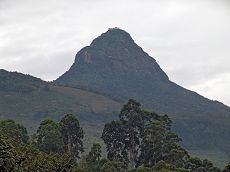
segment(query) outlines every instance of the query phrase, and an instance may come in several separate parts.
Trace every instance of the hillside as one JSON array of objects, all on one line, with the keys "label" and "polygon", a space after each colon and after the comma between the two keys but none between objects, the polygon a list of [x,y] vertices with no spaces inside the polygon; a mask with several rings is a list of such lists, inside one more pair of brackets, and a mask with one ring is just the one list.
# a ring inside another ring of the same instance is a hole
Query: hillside
[{"label": "hillside", "polygon": [[211,151],[215,151],[219,154],[224,155],[219,161],[225,161],[227,156],[229,161],[229,150],[230,140],[228,139],[230,135],[230,108],[219,102],[210,100],[192,91],[186,89],[169,80],[168,76],[164,72],[157,63],[154,58],[151,57],[138,46],[127,32],[117,28],[110,29],[94,40],[90,45],[80,50],[75,57],[75,61],[69,70],[56,80],[55,84],[88,90],[99,94],[107,96],[124,103],[131,98],[135,99],[141,102],[145,108],[157,111],[161,113],[168,113],[174,122],[173,128],[184,140],[183,145],[188,149],[197,153],[201,152],[201,150],[207,154]]},{"label": "hillside", "polygon": [[[46,82],[34,77],[15,72],[9,72],[4,70],[0,70],[0,119],[13,119],[24,125],[29,129],[30,133],[35,131],[42,120],[49,118],[56,120],[60,120],[66,113],[72,113],[78,117],[86,132],[85,145],[88,149],[90,144],[92,144],[91,141],[96,139],[98,141],[104,123],[114,119],[118,112],[121,106],[121,104],[107,97],[83,90],[54,85]],[[94,131],[96,127],[99,131]]]}]

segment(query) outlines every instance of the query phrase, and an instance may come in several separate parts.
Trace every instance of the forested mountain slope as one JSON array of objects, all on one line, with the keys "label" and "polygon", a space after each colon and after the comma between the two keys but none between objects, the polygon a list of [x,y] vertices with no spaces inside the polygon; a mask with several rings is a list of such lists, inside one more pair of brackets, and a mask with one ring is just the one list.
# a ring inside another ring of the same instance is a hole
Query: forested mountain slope
[{"label": "forested mountain slope", "polygon": [[79,118],[85,131],[85,147],[90,148],[92,140],[99,140],[104,123],[115,118],[116,117],[121,106],[121,104],[107,97],[79,89],[60,86],[56,86],[52,84],[31,76],[15,72],[9,72],[4,70],[0,70],[0,119],[13,119],[28,127],[30,134],[36,131],[39,124],[42,120],[47,119],[60,120],[66,113],[71,113]]}]

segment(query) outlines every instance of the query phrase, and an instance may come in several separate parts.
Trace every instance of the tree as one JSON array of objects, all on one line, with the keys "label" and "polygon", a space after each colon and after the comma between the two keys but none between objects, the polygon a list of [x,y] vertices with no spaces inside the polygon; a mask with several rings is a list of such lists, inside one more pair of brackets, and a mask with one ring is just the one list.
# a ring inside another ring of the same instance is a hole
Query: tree
[{"label": "tree", "polygon": [[159,161],[163,160],[167,163],[174,165],[177,167],[183,167],[185,163],[185,161],[188,157],[188,155],[187,151],[180,146],[179,146],[178,142],[182,141],[181,140],[176,134],[170,131],[171,121],[168,117],[167,115],[159,116],[159,115],[155,117],[155,120],[145,125],[142,139],[143,138],[141,146],[139,161],[139,164],[143,164],[146,166],[152,167],[152,166],[156,165]]},{"label": "tree", "polygon": [[65,151],[69,154],[73,156],[75,158],[79,158],[79,154],[83,152],[84,151],[83,146],[83,142],[82,140],[84,136],[83,134],[83,130],[80,126],[79,121],[71,114],[66,114],[61,120],[59,124],[60,124],[61,132],[63,139],[65,147]]},{"label": "tree", "polygon": [[2,134],[1,132],[0,135],[0,171],[5,172],[12,171],[16,168],[17,164],[17,160],[15,154],[16,154],[14,150],[13,151],[13,147],[8,141]]},{"label": "tree", "polygon": [[6,138],[0,134],[0,171],[3,172],[22,172],[41,171],[48,172],[53,171],[57,172],[72,171],[76,165],[76,164],[71,157],[65,154],[62,155],[53,153],[46,153],[42,151],[39,150],[35,145],[29,144],[18,144],[14,146],[11,144],[12,140]]},{"label": "tree", "polygon": [[230,172],[230,163],[226,165],[223,171],[224,172]]},{"label": "tree", "polygon": [[107,147],[108,155],[108,159],[112,161],[118,161],[123,162],[126,164],[130,163],[131,170],[135,166],[145,165],[150,167],[154,166],[158,162],[163,160],[167,163],[170,163],[178,167],[183,167],[185,160],[188,156],[186,150],[179,146],[178,142],[182,140],[174,133],[170,131],[172,121],[170,119],[167,115],[160,115],[154,112],[150,112],[142,109],[141,104],[132,99],[125,105],[124,105],[119,115],[119,121],[113,121],[110,123],[105,125],[103,132],[102,137]]},{"label": "tree", "polygon": [[220,172],[221,170],[213,165],[213,163],[206,159],[202,160],[200,158],[196,157],[190,157],[187,161],[185,165],[185,168],[190,169],[190,170],[199,172],[200,171],[205,171],[216,172]]},{"label": "tree", "polygon": [[113,121],[110,123],[105,125],[103,132],[102,137],[107,147],[108,155],[108,159],[112,161],[120,161],[126,164],[130,163],[131,168],[134,168],[135,165],[138,165],[140,151],[143,140],[145,127],[155,121],[160,121],[165,126],[165,130],[168,130],[170,128],[171,122],[167,115],[161,116],[154,112],[150,112],[146,111],[141,108],[141,104],[134,100],[130,99],[127,104],[124,105],[119,115],[119,121]]},{"label": "tree", "polygon": [[119,115],[120,120],[122,123],[124,127],[126,135],[125,142],[126,148],[128,148],[130,157],[130,162],[131,168],[134,168],[135,164],[137,161],[137,156],[140,143],[140,140],[142,129],[144,125],[144,113],[141,108],[141,104],[132,99],[130,99],[127,104],[123,107]]},{"label": "tree", "polygon": [[18,125],[15,121],[11,120],[4,120],[0,122],[0,132],[6,136],[7,137],[11,139],[12,139],[13,142],[18,143],[18,142],[21,143],[28,143],[29,137],[27,131],[27,129],[23,126],[19,124]]},{"label": "tree", "polygon": [[89,164],[93,164],[94,166],[94,164],[99,162],[100,161],[101,153],[101,146],[100,144],[96,144],[95,142],[91,148],[91,150],[87,156],[86,157],[86,162]]},{"label": "tree", "polygon": [[64,147],[63,138],[61,134],[60,128],[58,124],[51,120],[45,120],[41,122],[39,127],[37,131],[37,144],[40,149],[41,150],[48,153],[54,152],[52,153],[63,153],[64,151]]},{"label": "tree", "polygon": [[161,153],[163,151],[162,146],[162,141],[164,136],[163,127],[161,123],[159,122],[155,122],[146,126],[144,131],[143,142],[141,146],[141,153],[139,159],[139,163],[150,167],[155,165],[158,161],[163,160]]},{"label": "tree", "polygon": [[111,161],[116,161],[123,162],[127,165],[129,161],[128,158],[128,150],[127,150],[125,142],[126,136],[125,130],[121,122],[119,121],[113,121],[110,123],[105,124],[102,135],[102,138],[105,144],[106,144],[107,154],[107,158]]},{"label": "tree", "polygon": [[90,167],[91,171],[99,171],[99,166],[101,155],[101,145],[99,144],[93,144],[92,148],[91,146],[91,151],[89,153],[86,157],[86,164]]}]

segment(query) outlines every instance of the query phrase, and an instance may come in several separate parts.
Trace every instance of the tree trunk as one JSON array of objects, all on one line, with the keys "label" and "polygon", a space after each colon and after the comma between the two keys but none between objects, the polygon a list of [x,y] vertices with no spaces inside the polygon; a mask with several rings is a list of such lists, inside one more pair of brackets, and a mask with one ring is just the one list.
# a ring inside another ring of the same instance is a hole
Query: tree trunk
[{"label": "tree trunk", "polygon": [[67,147],[67,151],[69,155],[72,155],[71,146],[71,141],[69,135],[68,138],[68,142]]},{"label": "tree trunk", "polygon": [[135,146],[134,139],[134,135],[132,135],[132,139],[130,153],[130,163],[131,169],[134,169],[135,167]]}]

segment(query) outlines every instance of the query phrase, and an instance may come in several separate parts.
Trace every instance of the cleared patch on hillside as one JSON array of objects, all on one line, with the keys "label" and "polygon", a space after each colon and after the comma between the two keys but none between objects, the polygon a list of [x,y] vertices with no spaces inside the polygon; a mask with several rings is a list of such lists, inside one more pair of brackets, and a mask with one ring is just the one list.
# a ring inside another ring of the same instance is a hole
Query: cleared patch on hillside
[{"label": "cleared patch on hillside", "polygon": [[52,86],[51,89],[58,92],[69,96],[73,96],[82,104],[91,108],[91,111],[94,113],[101,113],[105,112],[107,113],[108,111],[117,112],[120,108],[121,110],[121,104],[107,97],[91,92],[79,89],[61,86]]}]

